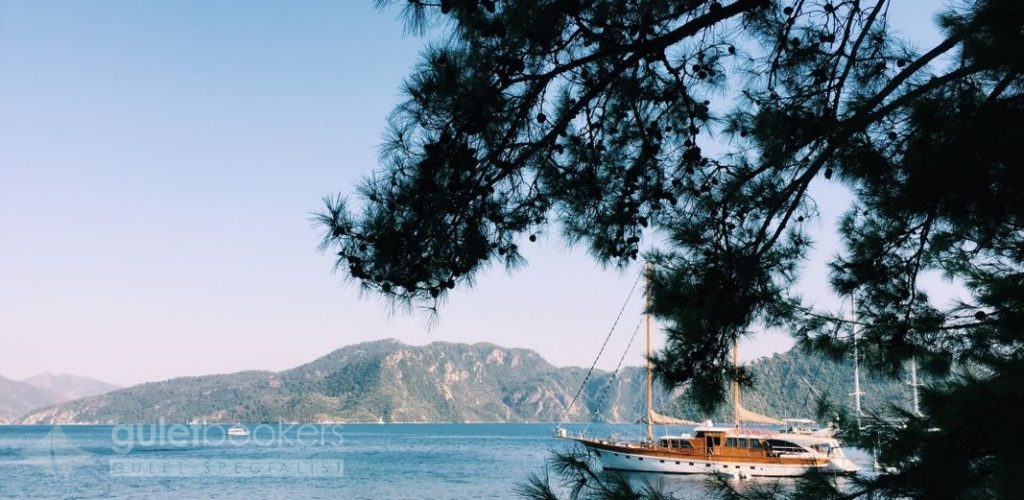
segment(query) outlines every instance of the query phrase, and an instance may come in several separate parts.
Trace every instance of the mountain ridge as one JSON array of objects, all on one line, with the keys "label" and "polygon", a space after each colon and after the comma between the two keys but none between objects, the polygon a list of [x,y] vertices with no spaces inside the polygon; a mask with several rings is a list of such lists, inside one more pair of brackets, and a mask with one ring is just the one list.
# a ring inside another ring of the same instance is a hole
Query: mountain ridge
[{"label": "mountain ridge", "polygon": [[[645,369],[627,366],[615,373],[595,370],[585,384],[586,368],[555,366],[530,349],[504,347],[488,342],[469,344],[439,341],[415,347],[390,338],[342,347],[301,365],[277,372],[253,370],[221,375],[182,377],[142,384],[30,411],[15,420],[19,423],[114,423],[170,421],[179,422],[262,422],[285,421],[322,422],[411,422],[638,421],[645,414]],[[776,411],[779,415],[807,417],[812,413],[804,396],[803,408],[793,409],[795,395],[808,380],[852,370],[852,366],[811,358],[793,351],[754,361],[748,367],[760,383],[756,389],[744,391],[745,406]],[[694,420],[705,419],[693,413],[685,391],[677,390],[670,394],[656,385],[655,398],[659,411]],[[888,402],[899,384],[865,378],[864,391]],[[847,391],[842,382],[819,388],[835,402],[845,403]],[[728,419],[724,409],[711,416],[717,420]]]},{"label": "mountain ridge", "polygon": [[56,393],[65,401],[106,393],[121,388],[121,386],[89,377],[62,373],[56,374],[45,372],[20,381],[35,387]]},{"label": "mountain ridge", "polygon": [[89,396],[98,395],[121,387],[89,377],[63,373],[55,374],[46,372],[21,380],[15,380],[0,376],[0,423],[4,423],[34,409],[48,406]]},{"label": "mountain ridge", "polygon": [[[34,410],[20,416],[17,423],[101,423],[167,421],[380,421],[518,421],[559,420],[567,413],[574,419],[586,419],[594,412],[581,401],[566,413],[566,408],[584,375],[581,368],[556,368],[533,350],[503,347],[492,343],[461,344],[438,341],[422,346],[410,346],[390,338],[342,347],[302,365],[278,372],[250,371],[229,374],[177,378],[141,384],[96,396]],[[614,413],[636,418],[638,411],[617,409]],[[619,378],[636,378],[635,368],[619,373]],[[598,372],[594,380],[607,379],[608,373]]]}]

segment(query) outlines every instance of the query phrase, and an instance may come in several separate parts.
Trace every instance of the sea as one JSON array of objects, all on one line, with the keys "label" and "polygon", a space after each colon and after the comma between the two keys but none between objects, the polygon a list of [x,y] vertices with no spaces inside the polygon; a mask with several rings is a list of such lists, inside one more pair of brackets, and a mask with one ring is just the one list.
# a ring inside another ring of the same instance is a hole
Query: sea
[{"label": "sea", "polygon": [[[322,424],[276,423],[239,425],[248,435],[228,435],[229,425],[155,424],[32,426],[0,425],[0,499],[81,499],[116,498],[149,499],[209,498],[224,499],[447,499],[518,498],[517,489],[531,473],[543,476],[553,452],[568,449],[573,443],[553,438],[555,424],[463,423],[437,424]],[[707,498],[706,476],[657,476],[632,478],[636,482],[651,481],[681,498]],[[598,436],[621,433],[623,427],[589,423],[585,430]],[[585,423],[564,426],[573,433],[584,429]],[[557,490],[558,475],[548,470]]]}]

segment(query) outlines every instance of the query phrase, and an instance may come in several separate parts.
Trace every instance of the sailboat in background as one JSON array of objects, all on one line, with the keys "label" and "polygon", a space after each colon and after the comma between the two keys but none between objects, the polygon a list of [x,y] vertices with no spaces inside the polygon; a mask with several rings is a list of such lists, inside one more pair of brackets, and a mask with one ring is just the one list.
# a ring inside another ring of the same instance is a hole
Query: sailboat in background
[{"label": "sailboat in background", "polygon": [[915,416],[920,417],[923,415],[920,409],[919,394],[919,388],[922,384],[918,380],[916,358],[912,357],[910,361],[910,379],[907,383],[912,389],[912,411]]},{"label": "sailboat in background", "polygon": [[[651,319],[649,313],[646,318],[647,353],[646,420],[645,439],[631,442],[572,433],[559,426],[554,436],[580,443],[596,457],[604,470],[611,470],[681,474],[724,474],[736,477],[763,476],[798,476],[812,469],[818,469],[838,474],[851,474],[857,471],[856,465],[845,456],[837,440],[831,436],[782,432],[778,433],[749,427],[741,427],[740,423],[779,424],[783,421],[745,409],[741,404],[738,383],[733,384],[733,426],[716,426],[710,421],[699,423],[665,416],[653,411],[652,390],[653,376],[649,359],[651,350]],[[655,439],[653,433],[653,424],[694,426],[693,433],[661,436]],[[738,365],[738,353],[734,338],[733,362]],[[649,265],[647,295],[649,301],[650,294]]]},{"label": "sailboat in background", "polygon": [[863,430],[862,417],[863,415],[861,401],[861,396],[865,395],[860,386],[859,353],[857,325],[856,304],[855,295],[851,295],[850,301],[851,303],[851,335],[853,343],[854,383],[854,392],[849,395],[854,397],[855,411],[855,416],[858,430]]}]

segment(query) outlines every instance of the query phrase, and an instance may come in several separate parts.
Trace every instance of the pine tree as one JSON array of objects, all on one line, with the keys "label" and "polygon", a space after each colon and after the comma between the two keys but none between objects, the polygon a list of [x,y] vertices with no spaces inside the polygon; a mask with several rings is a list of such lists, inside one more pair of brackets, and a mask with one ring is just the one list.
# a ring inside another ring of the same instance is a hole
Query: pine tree
[{"label": "pine tree", "polygon": [[[840,183],[854,194],[839,230],[846,250],[831,262],[831,285],[839,295],[857,294],[863,360],[896,376],[912,358],[928,373],[951,379],[926,391],[921,416],[907,414],[901,427],[880,426],[850,437],[883,443],[882,458],[898,466],[896,473],[858,482],[851,494],[925,498],[1024,497],[1022,417],[1011,409],[1024,407],[1024,147],[1024,5],[1018,0],[974,0],[951,7],[937,16],[945,39],[919,52],[889,33],[888,0],[709,1],[705,0],[377,0],[380,7],[401,2],[411,31],[446,30],[447,41],[431,45],[404,84],[405,99],[391,116],[381,167],[359,187],[358,213],[341,197],[329,198],[319,218],[327,233],[322,247],[338,254],[337,267],[367,288],[398,300],[433,305],[457,284],[469,284],[485,264],[521,265],[521,245],[554,228],[568,241],[586,245],[598,261],[623,266],[643,255],[655,264],[651,310],[668,326],[666,347],[653,358],[660,379],[670,385],[688,383],[705,408],[721,403],[727,382],[749,378],[729,365],[728,348],[753,322],[791,329],[804,349],[838,358],[849,354],[853,345],[844,320],[812,309],[790,291],[812,242],[807,228],[819,213],[808,189],[814,181]],[[936,271],[963,283],[971,295],[953,308],[936,306],[920,287],[921,275]],[[807,480],[807,490],[821,492],[823,482]]]}]

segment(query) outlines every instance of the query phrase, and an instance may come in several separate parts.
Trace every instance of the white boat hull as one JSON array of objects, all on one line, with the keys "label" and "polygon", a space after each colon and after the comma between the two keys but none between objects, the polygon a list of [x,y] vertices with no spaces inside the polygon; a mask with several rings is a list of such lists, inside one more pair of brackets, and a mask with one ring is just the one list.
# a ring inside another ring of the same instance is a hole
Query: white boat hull
[{"label": "white boat hull", "polygon": [[648,456],[641,453],[631,453],[624,451],[615,451],[603,450],[588,446],[595,455],[604,470],[677,474],[721,474],[740,477],[764,476],[771,477],[792,477],[807,473],[808,467],[795,465],[754,463],[723,460],[705,460],[681,458],[664,458]]}]

